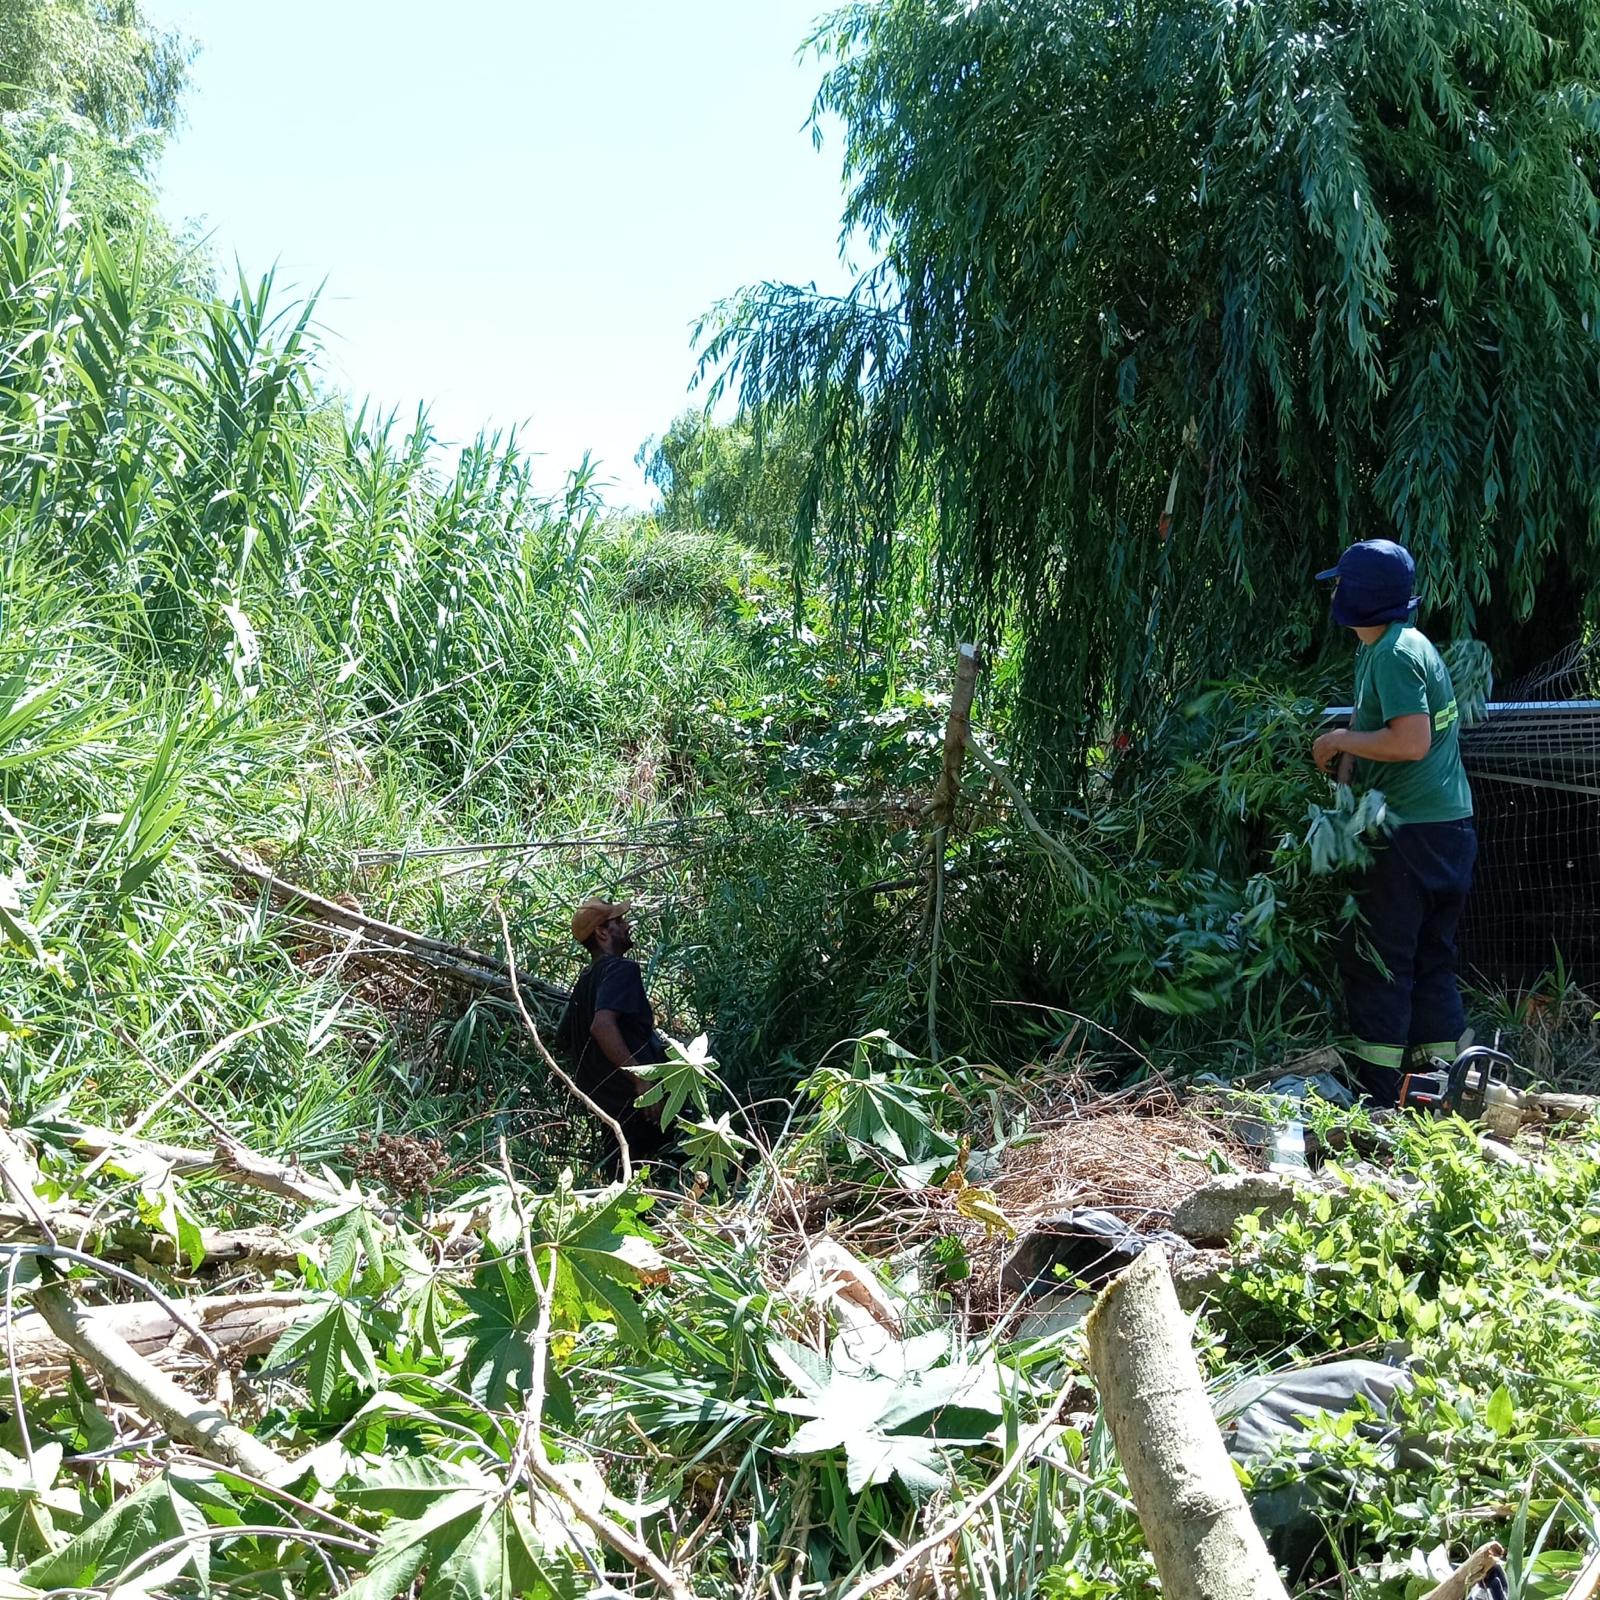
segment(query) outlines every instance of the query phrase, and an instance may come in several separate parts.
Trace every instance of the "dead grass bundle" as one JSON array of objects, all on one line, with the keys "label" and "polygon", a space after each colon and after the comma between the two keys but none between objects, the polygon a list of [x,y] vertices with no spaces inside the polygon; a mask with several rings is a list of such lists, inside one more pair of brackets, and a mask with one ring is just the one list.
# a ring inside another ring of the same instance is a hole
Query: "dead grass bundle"
[{"label": "dead grass bundle", "polygon": [[1260,1170],[1262,1159],[1223,1122],[1205,1114],[1194,1102],[1182,1100],[1164,1081],[1110,1095],[1086,1094],[1080,1085],[1070,1083],[1056,1102],[1036,1111],[1033,1126],[1034,1137],[1008,1150],[992,1188],[1003,1212],[1020,1229],[1028,1222],[1075,1208],[1090,1207],[1110,1212],[1141,1232],[1165,1227],[1176,1204],[1212,1177],[1212,1157],[1220,1156],[1238,1170]]}]

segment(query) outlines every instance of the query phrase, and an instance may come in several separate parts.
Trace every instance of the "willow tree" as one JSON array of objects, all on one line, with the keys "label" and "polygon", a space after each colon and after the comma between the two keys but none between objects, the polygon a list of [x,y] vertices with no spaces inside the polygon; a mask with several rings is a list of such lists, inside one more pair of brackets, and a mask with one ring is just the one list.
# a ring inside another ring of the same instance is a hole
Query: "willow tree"
[{"label": "willow tree", "polygon": [[851,8],[826,23],[813,41],[832,62],[817,104],[845,126],[846,229],[863,233],[879,263],[842,299],[767,283],[721,306],[709,324],[705,357],[753,412],[803,417],[813,461],[796,528],[802,554],[820,524],[854,580],[870,589],[917,545],[902,532],[907,505],[934,506],[933,572],[954,619],[1021,638],[1021,703],[1058,750],[1081,751],[1111,716],[1130,729],[1204,675],[1308,652],[1326,632],[1311,576],[1353,537],[1397,535],[1417,554],[1425,601],[1438,632],[1477,629],[1508,667],[1526,649],[1531,616],[1547,650],[1581,623],[1600,554],[1600,300],[1595,183],[1600,141],[1600,8],[1565,0],[884,0]]},{"label": "willow tree", "polygon": [[124,139],[144,131],[169,132],[177,125],[192,47],[177,34],[156,29],[137,0],[0,0],[0,112],[44,107],[77,115],[111,138]]}]

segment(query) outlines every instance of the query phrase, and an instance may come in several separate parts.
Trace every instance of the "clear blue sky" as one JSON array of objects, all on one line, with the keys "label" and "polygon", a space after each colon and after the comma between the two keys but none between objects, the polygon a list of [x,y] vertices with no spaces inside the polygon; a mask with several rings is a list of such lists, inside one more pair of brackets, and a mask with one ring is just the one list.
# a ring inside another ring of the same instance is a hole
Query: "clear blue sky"
[{"label": "clear blue sky", "polygon": [[551,489],[588,448],[601,458],[616,503],[645,505],[649,494],[632,456],[688,402],[692,321],[715,300],[748,282],[773,277],[839,289],[850,279],[837,254],[840,146],[835,133],[818,154],[803,126],[823,68],[794,54],[828,0],[482,0],[278,0],[268,9],[231,0],[146,0],[147,15],[198,40],[186,127],[165,154],[160,180],[169,218],[204,223],[221,266],[237,256],[252,276],[277,263],[282,283],[304,293],[327,279],[320,312],[330,374],[348,393],[407,411],[425,400],[442,437],[460,442],[485,424],[522,424]]}]

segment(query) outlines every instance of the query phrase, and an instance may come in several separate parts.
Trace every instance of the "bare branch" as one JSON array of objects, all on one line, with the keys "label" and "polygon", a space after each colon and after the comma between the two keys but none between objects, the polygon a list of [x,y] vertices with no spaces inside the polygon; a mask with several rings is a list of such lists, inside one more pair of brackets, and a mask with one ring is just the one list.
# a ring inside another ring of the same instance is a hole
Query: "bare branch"
[{"label": "bare branch", "polygon": [[611,1131],[618,1144],[621,1166],[621,1181],[625,1186],[632,1181],[631,1152],[620,1122],[596,1103],[556,1061],[544,1042],[524,1002],[517,976],[514,951],[503,906],[496,905],[507,955],[511,989],[522,1024],[549,1070],[564,1084],[571,1094]]},{"label": "bare branch", "polygon": [[110,1327],[100,1324],[75,1301],[64,1283],[57,1281],[36,1289],[33,1298],[39,1313],[59,1339],[93,1367],[146,1416],[214,1462],[224,1466],[235,1466],[268,1479],[289,1470],[289,1462],[210,1405],[198,1401],[132,1348]]}]

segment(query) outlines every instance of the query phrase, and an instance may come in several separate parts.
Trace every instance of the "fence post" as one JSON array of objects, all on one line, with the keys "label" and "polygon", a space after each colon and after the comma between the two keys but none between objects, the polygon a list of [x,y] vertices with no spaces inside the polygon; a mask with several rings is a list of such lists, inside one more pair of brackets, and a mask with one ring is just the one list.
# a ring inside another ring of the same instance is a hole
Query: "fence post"
[{"label": "fence post", "polygon": [[929,809],[930,819],[937,830],[947,830],[953,818],[970,728],[970,715],[981,663],[981,655],[977,645],[962,642],[958,648],[954,685],[945,730],[941,770]]}]

